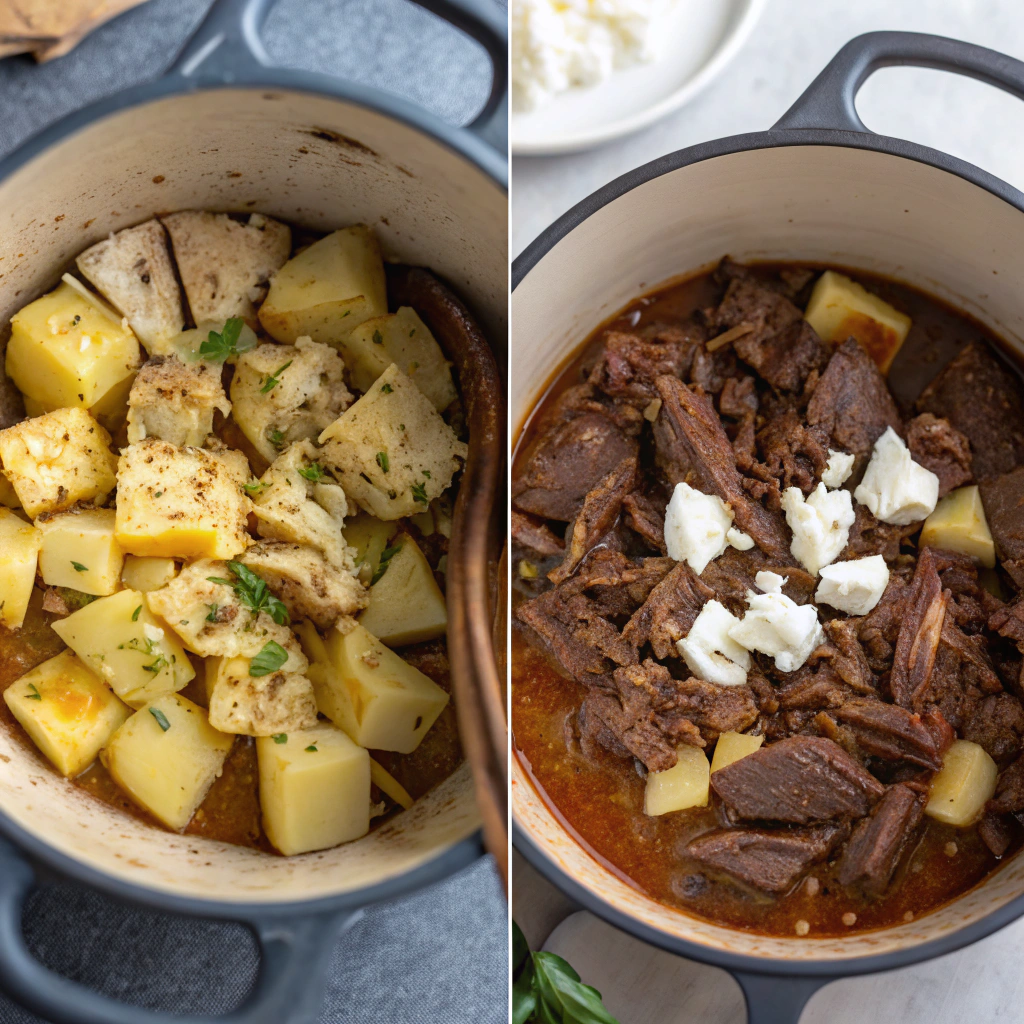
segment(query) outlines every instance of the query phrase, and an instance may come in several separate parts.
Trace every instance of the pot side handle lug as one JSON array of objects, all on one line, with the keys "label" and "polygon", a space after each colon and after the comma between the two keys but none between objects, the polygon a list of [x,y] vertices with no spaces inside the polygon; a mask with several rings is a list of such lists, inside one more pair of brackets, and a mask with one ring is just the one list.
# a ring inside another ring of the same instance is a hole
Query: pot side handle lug
[{"label": "pot side handle lug", "polygon": [[742,989],[747,1009],[747,1024],[799,1024],[802,1012],[810,998],[820,989],[836,978],[828,976],[797,977],[759,974],[735,970],[729,971]]},{"label": "pot side handle lug", "polygon": [[362,910],[283,919],[277,916],[239,918],[256,934],[262,962],[254,985],[241,1007],[217,1017],[173,1014],[142,1009],[101,995],[46,968],[28,950],[21,930],[24,901],[35,884],[35,873],[21,854],[8,841],[0,839],[0,988],[18,1003],[54,1024],[315,1024],[319,1020],[324,988],[337,939],[362,917]]},{"label": "pot side handle lug", "polygon": [[[215,0],[206,17],[172,64],[169,72],[201,84],[229,84],[272,62],[262,43],[261,32],[275,0]],[[502,156],[507,155],[508,88],[507,69],[508,28],[506,11],[494,0],[413,0],[420,6],[442,18],[485,48],[492,67],[491,89],[487,102],[467,128]]]},{"label": "pot side handle lug", "polygon": [[940,36],[911,32],[882,31],[867,33],[854,38],[842,48],[771,130],[807,129],[870,132],[861,120],[856,109],[856,96],[863,84],[875,71],[892,66],[913,66],[956,73],[990,84],[1024,100],[1024,62],[981,46]]}]

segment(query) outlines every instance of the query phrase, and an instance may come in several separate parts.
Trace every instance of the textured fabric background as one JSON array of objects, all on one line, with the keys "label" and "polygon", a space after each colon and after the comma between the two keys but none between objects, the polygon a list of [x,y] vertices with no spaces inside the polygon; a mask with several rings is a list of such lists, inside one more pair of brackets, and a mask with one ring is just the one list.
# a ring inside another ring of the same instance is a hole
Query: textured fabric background
[{"label": "textured fabric background", "polygon": [[[333,960],[323,1024],[498,1024],[507,1020],[507,949],[506,906],[492,864],[486,859],[454,878],[397,903],[373,908],[340,942]],[[38,890],[27,908],[24,931],[33,950],[50,968],[126,1001],[169,1011],[218,1013],[233,1008],[245,994],[256,970],[255,946],[243,927],[164,916],[120,905],[88,890],[64,884]],[[488,91],[489,65],[482,51],[435,17],[402,0],[280,0],[269,18],[265,42],[275,62],[373,83],[415,101],[454,123],[465,123],[482,106]],[[40,67],[22,57],[0,62],[0,155],[66,112],[161,73],[207,9],[210,0],[154,0],[101,28],[66,57]],[[0,1024],[38,1024],[39,1020],[0,996]]]}]

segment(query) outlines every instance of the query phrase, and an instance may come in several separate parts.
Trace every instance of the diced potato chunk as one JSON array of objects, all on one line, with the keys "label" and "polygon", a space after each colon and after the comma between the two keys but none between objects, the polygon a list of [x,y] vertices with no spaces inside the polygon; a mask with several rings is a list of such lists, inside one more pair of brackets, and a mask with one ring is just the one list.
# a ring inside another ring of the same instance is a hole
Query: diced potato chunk
[{"label": "diced potato chunk", "polygon": [[993,538],[988,526],[984,508],[977,485],[970,485],[952,491],[939,501],[934,510],[925,520],[920,536],[919,547],[931,546],[961,553],[974,558],[984,567],[993,568],[995,564],[995,554]]},{"label": "diced potato chunk", "polygon": [[150,611],[142,594],[130,589],[91,602],[67,617],[51,623],[53,630],[93,672],[105,680],[125,703],[137,708],[148,701],[179,691],[194,677],[195,671],[177,638],[160,623]]},{"label": "diced potato chunk", "polygon": [[370,583],[378,571],[381,557],[399,527],[394,521],[386,522],[364,513],[347,520],[344,527],[344,538],[353,551],[354,564],[364,583]]},{"label": "diced potato chunk", "polygon": [[942,822],[959,827],[971,826],[981,815],[985,805],[994,795],[999,770],[990,756],[980,745],[957,738],[945,753],[941,770],[932,779],[925,813]]},{"label": "diced potato chunk", "polygon": [[206,684],[210,723],[221,732],[257,736],[266,736],[310,728],[317,723],[317,709],[312,685],[304,675],[279,671],[261,676],[250,675],[251,660],[247,658],[212,658],[206,662]]},{"label": "diced potato chunk", "polygon": [[359,619],[361,625],[385,644],[396,646],[427,641],[445,635],[447,628],[447,616],[445,598],[423,553],[411,536],[403,533],[393,541],[391,547],[398,549],[385,564],[383,573],[370,589],[368,606]]},{"label": "diced potato chunk", "polygon": [[323,461],[333,468],[347,494],[378,519],[392,520],[426,510],[428,503],[447,488],[469,451],[428,400],[408,378],[392,364],[368,391],[320,436]]},{"label": "diced potato chunk", "polygon": [[241,599],[235,574],[228,564],[222,561],[203,559],[190,564],[167,586],[146,595],[149,608],[168,623],[192,652],[204,657],[220,656],[253,658],[272,640],[288,652],[290,658],[280,667],[284,672],[303,673],[308,663],[294,635],[286,625],[280,624],[263,608],[256,615]]},{"label": "diced potato chunk", "polygon": [[707,806],[709,798],[710,776],[710,765],[706,756],[700,748],[681,744],[677,749],[678,759],[676,765],[664,771],[648,773],[645,791],[645,815],[654,816],[690,808]]},{"label": "diced potato chunk", "polygon": [[7,706],[40,750],[65,777],[76,776],[91,764],[116,730],[131,715],[131,710],[89,669],[71,651],[65,651],[39,665],[10,685],[3,694]]},{"label": "diced potato chunk", "polygon": [[206,712],[196,704],[176,694],[154,700],[138,710],[114,734],[101,759],[114,780],[132,800],[172,830],[181,830],[187,825],[219,774],[234,742],[234,736],[221,733],[209,724]]},{"label": "diced potato chunk", "polygon": [[383,262],[377,241],[371,229],[362,224],[334,231],[288,261],[273,277],[268,295],[259,312],[260,321],[267,333],[280,342],[294,343],[299,336],[307,336],[318,342],[338,345],[359,324],[370,318],[388,312]]},{"label": "diced potato chunk", "polygon": [[157,590],[165,586],[178,575],[178,564],[171,558],[126,555],[121,575],[122,581],[127,588],[144,593]]},{"label": "diced potato chunk", "polygon": [[710,767],[711,774],[756,751],[763,745],[764,735],[753,735],[731,731],[721,733],[716,744]]},{"label": "diced potato chunk", "polygon": [[23,623],[34,586],[38,556],[43,538],[37,528],[25,522],[14,512],[6,508],[0,508],[0,622],[10,629],[19,629]]},{"label": "diced potato chunk", "polygon": [[826,342],[840,343],[853,336],[874,360],[883,374],[887,373],[911,326],[911,319],[862,286],[843,275],[830,270],[824,272],[816,283],[806,309],[805,318],[819,336]]},{"label": "diced potato chunk", "polygon": [[334,348],[300,337],[293,346],[264,344],[242,354],[237,361],[231,391],[235,422],[257,450],[271,463],[280,452],[294,441],[314,439],[352,403],[352,396],[343,382],[344,363]]},{"label": "diced potato chunk", "polygon": [[135,334],[151,354],[165,353],[168,341],[182,331],[184,319],[178,282],[171,262],[165,230],[158,220],[153,219],[135,227],[124,229],[97,243],[79,255],[76,261],[79,271],[127,319]]},{"label": "diced potato chunk", "polygon": [[266,581],[273,593],[283,601],[293,619],[310,619],[318,628],[328,629],[342,617],[354,615],[367,605],[368,592],[353,573],[331,565],[320,551],[310,546],[280,542],[260,542],[250,546],[238,560],[254,570]]},{"label": "diced potato chunk", "polygon": [[406,662],[359,625],[343,635],[339,629],[331,630],[326,641],[328,662],[312,664],[307,674],[313,683],[319,710],[343,729],[361,746],[372,749],[412,753],[448,703],[449,695],[428,677]]},{"label": "diced potato chunk", "polygon": [[114,536],[115,512],[111,509],[94,509],[86,508],[40,516],[36,524],[43,538],[39,558],[39,571],[46,585],[72,588],[87,594],[102,596],[114,593],[119,587],[124,555]]},{"label": "diced potato chunk", "polygon": [[256,742],[260,782],[260,798],[264,828],[270,841],[282,854],[291,855],[327,848],[359,838],[369,831],[370,805],[370,759],[367,751],[358,746],[339,729],[326,723],[307,729],[273,737],[260,737]]},{"label": "diced potato chunk", "polygon": [[175,356],[154,358],[145,364],[136,377],[129,395],[127,420],[129,444],[135,444],[149,437],[163,440],[175,446],[201,446],[213,429],[215,409],[226,417],[232,410],[224,393],[219,365],[206,362],[183,363]]},{"label": "diced potato chunk", "polygon": [[260,214],[252,214],[245,224],[226,215],[200,211],[184,211],[162,218],[171,238],[174,255],[195,323],[214,321],[223,322],[232,317],[240,317],[255,325],[255,302],[262,298],[267,280],[287,259],[291,246],[291,234],[288,226]]},{"label": "diced potato chunk", "polygon": [[42,513],[65,509],[80,501],[92,501],[101,505],[116,485],[116,457],[109,449],[111,438],[105,429],[84,409],[64,408],[22,422],[0,431],[0,461],[26,513],[34,518]]},{"label": "diced potato chunk", "polygon": [[144,556],[191,558],[230,558],[242,551],[248,543],[247,516],[251,506],[243,487],[249,476],[247,459],[238,451],[213,452],[195,447],[178,448],[164,441],[149,438],[125,449],[118,463],[116,522],[116,538],[126,552]]},{"label": "diced potato chunk", "polygon": [[4,474],[0,471],[0,505],[12,509],[16,509],[22,507],[13,486]]},{"label": "diced potato chunk", "polygon": [[450,365],[429,329],[411,307],[400,307],[396,313],[373,318],[356,327],[341,345],[353,386],[360,391],[366,392],[376,379],[393,363],[418,386],[439,412],[443,412],[457,396]]},{"label": "diced potato chunk", "polygon": [[135,378],[134,372],[111,389],[88,410],[94,418],[112,435],[117,433],[125,423],[128,413],[128,400]]}]

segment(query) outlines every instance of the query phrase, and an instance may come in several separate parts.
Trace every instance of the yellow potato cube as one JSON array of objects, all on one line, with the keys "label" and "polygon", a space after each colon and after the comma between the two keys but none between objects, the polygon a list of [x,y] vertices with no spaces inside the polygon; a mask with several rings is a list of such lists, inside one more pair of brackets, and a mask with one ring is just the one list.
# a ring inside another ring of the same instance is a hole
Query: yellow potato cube
[{"label": "yellow potato cube", "polygon": [[368,605],[359,618],[360,624],[375,637],[392,647],[431,640],[444,635],[447,629],[447,616],[445,598],[422,551],[409,534],[401,534],[391,544],[392,555],[378,570],[378,580],[370,588]]},{"label": "yellow potato cube", "polygon": [[370,759],[367,751],[356,745],[344,732],[325,722],[312,728],[271,737],[259,737],[256,742],[259,770],[259,786],[264,828],[269,839],[282,854],[289,855],[324,849],[359,838],[369,831],[370,809]]},{"label": "yellow potato cube", "polygon": [[235,737],[218,732],[208,722],[206,712],[193,702],[175,694],[162,697],[143,706],[117,730],[101,758],[114,780],[132,800],[172,830],[181,830],[188,824],[218,775],[233,744]]},{"label": "yellow potato cube", "polygon": [[130,709],[116,697],[109,687],[68,650],[41,664],[12,683],[3,693],[7,706],[40,750],[62,774],[68,777],[76,776],[93,762],[100,750],[131,713]]},{"label": "yellow potato cube", "polygon": [[205,680],[210,724],[222,732],[255,736],[266,736],[310,728],[317,723],[317,708],[312,685],[306,677],[300,674],[278,671],[261,676],[251,676],[251,659],[218,657],[206,662]]},{"label": "yellow potato cube", "polygon": [[377,378],[393,363],[413,381],[440,413],[458,396],[452,378],[451,367],[429,329],[411,307],[400,307],[396,313],[373,318],[356,327],[340,347],[354,387],[365,393]]},{"label": "yellow potato cube", "polygon": [[911,326],[911,319],[880,298],[849,278],[833,271],[825,271],[816,283],[805,312],[805,319],[825,342],[840,343],[853,336],[874,360],[883,374],[887,373]]},{"label": "yellow potato cube", "polygon": [[38,556],[43,538],[37,528],[21,519],[16,513],[6,508],[0,508],[0,622],[10,629],[20,628],[24,621],[35,580]]},{"label": "yellow potato cube", "polygon": [[63,408],[22,422],[0,431],[0,462],[26,513],[33,518],[43,513],[66,509],[80,501],[103,503],[116,485],[116,457],[110,450],[111,436],[85,409]]},{"label": "yellow potato cube", "polygon": [[127,588],[144,593],[159,590],[178,576],[178,564],[172,558],[126,555],[121,575],[122,581]]},{"label": "yellow potato cube", "polygon": [[338,230],[314,243],[283,265],[272,278],[268,295],[259,312],[259,319],[267,333],[280,342],[294,343],[299,336],[307,336],[320,343],[340,344],[359,323],[387,312],[387,298],[383,262],[377,241],[371,229],[362,224]]},{"label": "yellow potato cube", "polygon": [[970,485],[952,491],[939,501],[934,510],[926,519],[922,528],[919,543],[920,547],[931,546],[961,553],[973,558],[986,568],[993,568],[995,564],[994,542],[988,525],[978,485]]},{"label": "yellow potato cube", "polygon": [[0,471],[0,504],[11,509],[21,508],[21,504],[11,483],[4,474]]},{"label": "yellow potato cube", "polygon": [[344,540],[354,550],[354,563],[364,583],[369,583],[377,573],[381,557],[398,528],[398,524],[393,521],[387,522],[361,512],[356,516],[346,520],[343,528]]},{"label": "yellow potato cube", "polygon": [[135,378],[128,397],[127,436],[130,445],[149,437],[158,438],[176,446],[201,446],[213,430],[215,410],[227,417],[232,409],[223,391],[220,366],[203,361],[187,363],[172,356],[152,358],[141,369]]},{"label": "yellow potato cube", "polygon": [[645,815],[654,816],[695,807],[707,806],[709,797],[710,775],[710,765],[706,756],[700,748],[681,744],[677,749],[678,760],[675,766],[664,771],[648,773],[645,791]]},{"label": "yellow potato cube", "polygon": [[105,313],[99,300],[91,302],[65,282],[53,291],[25,307],[12,318],[6,357],[7,374],[23,393],[50,409],[73,407],[87,409],[136,371],[141,361],[139,344],[131,330]]},{"label": "yellow potato cube", "polygon": [[307,674],[313,684],[319,710],[350,735],[355,742],[366,748],[412,753],[448,703],[449,695],[429,678],[386,647],[358,624],[344,635],[337,629],[331,630],[326,641],[328,661],[311,665]]},{"label": "yellow potato cube", "polygon": [[242,487],[249,478],[247,459],[238,451],[215,452],[193,447],[179,448],[157,439],[147,439],[126,449],[118,462],[116,524],[116,538],[126,552],[143,556],[190,558],[232,558],[248,544],[247,517],[251,504]]},{"label": "yellow potato cube", "polygon": [[753,735],[730,731],[720,734],[716,744],[710,767],[711,774],[756,751],[763,745],[764,735]]},{"label": "yellow potato cube", "polygon": [[114,536],[115,512],[111,509],[80,509],[41,516],[35,523],[43,538],[39,558],[39,571],[46,585],[71,588],[87,594],[102,596],[111,594],[118,589],[124,556]]},{"label": "yellow potato cube", "polygon": [[932,779],[925,813],[941,822],[958,827],[969,827],[980,817],[986,804],[994,796],[999,770],[989,754],[980,745],[957,738],[945,753],[941,770]]},{"label": "yellow potato cube", "polygon": [[89,668],[106,681],[123,701],[134,707],[182,689],[194,676],[195,672],[183,648],[173,633],[166,629],[150,611],[142,594],[131,590],[124,591],[96,600],[65,618],[53,622],[52,628]]}]

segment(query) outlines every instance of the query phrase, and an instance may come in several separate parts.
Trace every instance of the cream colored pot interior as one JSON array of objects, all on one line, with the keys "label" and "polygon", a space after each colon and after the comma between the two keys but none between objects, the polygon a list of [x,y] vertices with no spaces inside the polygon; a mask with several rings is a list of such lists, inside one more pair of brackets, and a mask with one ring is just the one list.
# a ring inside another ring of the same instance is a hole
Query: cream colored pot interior
[{"label": "cream colored pot interior", "polygon": [[[263,212],[321,232],[359,221],[373,225],[388,257],[429,267],[449,281],[479,317],[490,337],[504,337],[507,302],[506,196],[484,173],[434,140],[383,115],[341,101],[278,90],[229,89],[163,99],[111,115],[54,145],[0,184],[0,323],[57,281],[61,268],[80,251],[109,233],[159,213],[190,208]],[[279,902],[326,896],[384,882],[426,862],[479,827],[469,772],[465,766],[415,806],[360,841],[320,853],[284,858],[151,828],[91,798],[50,771],[33,752],[0,731],[0,808],[30,833],[96,869],[145,887],[190,896],[221,900]]]},{"label": "cream colored pot interior", "polygon": [[[919,287],[976,316],[1019,351],[1024,351],[1024,214],[975,185],[933,167],[881,153],[830,147],[788,147],[722,156],[671,172],[636,188],[596,212],[550,250],[512,294],[512,422],[520,426],[556,368],[594,327],[640,294],[669,279],[715,263],[726,252],[738,259],[787,259],[830,262],[888,275]],[[1024,893],[1024,859],[1016,856],[976,889],[946,907],[900,927],[837,939],[773,939],[719,927],[657,904],[610,872],[574,841],[531,784],[521,765],[513,758],[513,814],[543,852],[566,873],[612,907],[656,929],[717,949],[779,959],[847,959],[909,947],[954,932]]]}]

